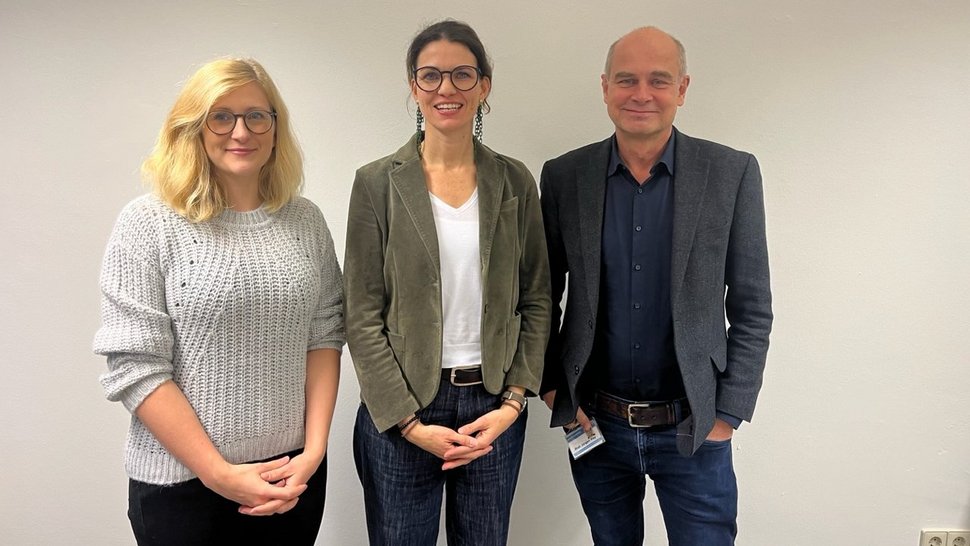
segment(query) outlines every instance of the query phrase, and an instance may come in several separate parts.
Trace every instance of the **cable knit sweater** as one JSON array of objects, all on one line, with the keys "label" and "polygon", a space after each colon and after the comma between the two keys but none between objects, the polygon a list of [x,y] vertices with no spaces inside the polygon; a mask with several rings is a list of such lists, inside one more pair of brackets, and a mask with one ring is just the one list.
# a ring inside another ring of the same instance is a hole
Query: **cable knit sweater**
[{"label": "cable knit sweater", "polygon": [[[320,210],[307,199],[298,198],[271,215],[261,208],[250,212],[226,211],[212,221],[191,223],[151,195],[132,200],[122,211],[107,246],[101,275],[102,325],[94,340],[94,352],[107,356],[108,372],[100,377],[108,399],[121,402],[132,413],[153,390],[171,378],[185,394],[212,442],[228,462],[235,463],[264,459],[303,447],[306,351],[321,348],[341,349],[344,342],[342,282],[331,236]],[[130,478],[151,484],[170,484],[186,481],[196,476],[167,452],[133,413],[127,441],[126,470]]]}]

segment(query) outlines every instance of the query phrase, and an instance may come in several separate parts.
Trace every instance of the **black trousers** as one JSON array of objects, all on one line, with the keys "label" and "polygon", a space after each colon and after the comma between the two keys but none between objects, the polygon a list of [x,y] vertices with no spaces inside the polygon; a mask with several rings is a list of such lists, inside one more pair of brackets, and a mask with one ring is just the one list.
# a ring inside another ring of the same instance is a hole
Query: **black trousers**
[{"label": "black trousers", "polygon": [[[326,456],[317,471],[308,482],[308,486],[293,509],[286,513],[267,516],[249,516],[238,513],[238,504],[223,497],[209,489],[197,478],[179,484],[162,486],[129,480],[129,505],[128,514],[138,546],[205,546],[225,544],[242,545],[313,545],[319,531],[325,503],[327,466]],[[301,452],[297,451],[286,455],[295,456]]]}]

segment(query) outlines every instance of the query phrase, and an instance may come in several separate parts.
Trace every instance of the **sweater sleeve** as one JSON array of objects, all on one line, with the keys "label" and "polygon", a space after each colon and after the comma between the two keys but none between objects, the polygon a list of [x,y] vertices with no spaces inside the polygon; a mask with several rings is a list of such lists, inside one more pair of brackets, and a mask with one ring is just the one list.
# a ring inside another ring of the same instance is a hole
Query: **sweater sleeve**
[{"label": "sweater sleeve", "polygon": [[108,369],[99,379],[109,400],[122,402],[129,411],[134,412],[145,398],[161,384],[173,376],[172,356],[174,343],[171,321],[166,309],[164,280],[159,262],[157,249],[153,252],[145,250],[151,243],[149,222],[135,214],[123,213],[116,226],[105,252],[100,280],[102,324],[94,339],[94,352],[106,356]]},{"label": "sweater sleeve", "polygon": [[331,234],[321,212],[314,206],[313,211],[315,215],[314,222],[319,227],[318,232],[322,263],[319,298],[311,323],[308,350],[327,348],[341,350],[345,342],[345,333],[343,303],[343,285],[340,267],[337,259]]}]

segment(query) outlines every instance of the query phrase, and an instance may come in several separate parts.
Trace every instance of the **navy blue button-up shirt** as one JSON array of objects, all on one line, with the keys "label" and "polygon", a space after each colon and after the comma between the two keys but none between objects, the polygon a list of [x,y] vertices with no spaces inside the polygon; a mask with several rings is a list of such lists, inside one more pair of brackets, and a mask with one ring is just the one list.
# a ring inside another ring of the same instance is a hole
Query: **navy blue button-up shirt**
[{"label": "navy blue button-up shirt", "polygon": [[614,137],[607,179],[602,244],[601,308],[594,352],[598,372],[597,387],[622,398],[643,401],[671,400],[685,396],[674,348],[670,288],[671,255],[674,203],[674,158],[675,138],[672,134],[658,162],[651,170],[650,177],[641,185],[621,160]]}]

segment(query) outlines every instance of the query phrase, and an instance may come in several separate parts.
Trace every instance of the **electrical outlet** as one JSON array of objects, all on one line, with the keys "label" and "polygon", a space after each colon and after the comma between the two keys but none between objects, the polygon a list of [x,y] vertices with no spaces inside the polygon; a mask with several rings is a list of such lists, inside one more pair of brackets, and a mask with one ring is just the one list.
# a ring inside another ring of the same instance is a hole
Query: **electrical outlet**
[{"label": "electrical outlet", "polygon": [[970,530],[951,530],[947,532],[947,540],[944,546],[970,546]]},{"label": "electrical outlet", "polygon": [[921,533],[919,546],[947,546],[947,531],[943,530],[922,530]]}]

